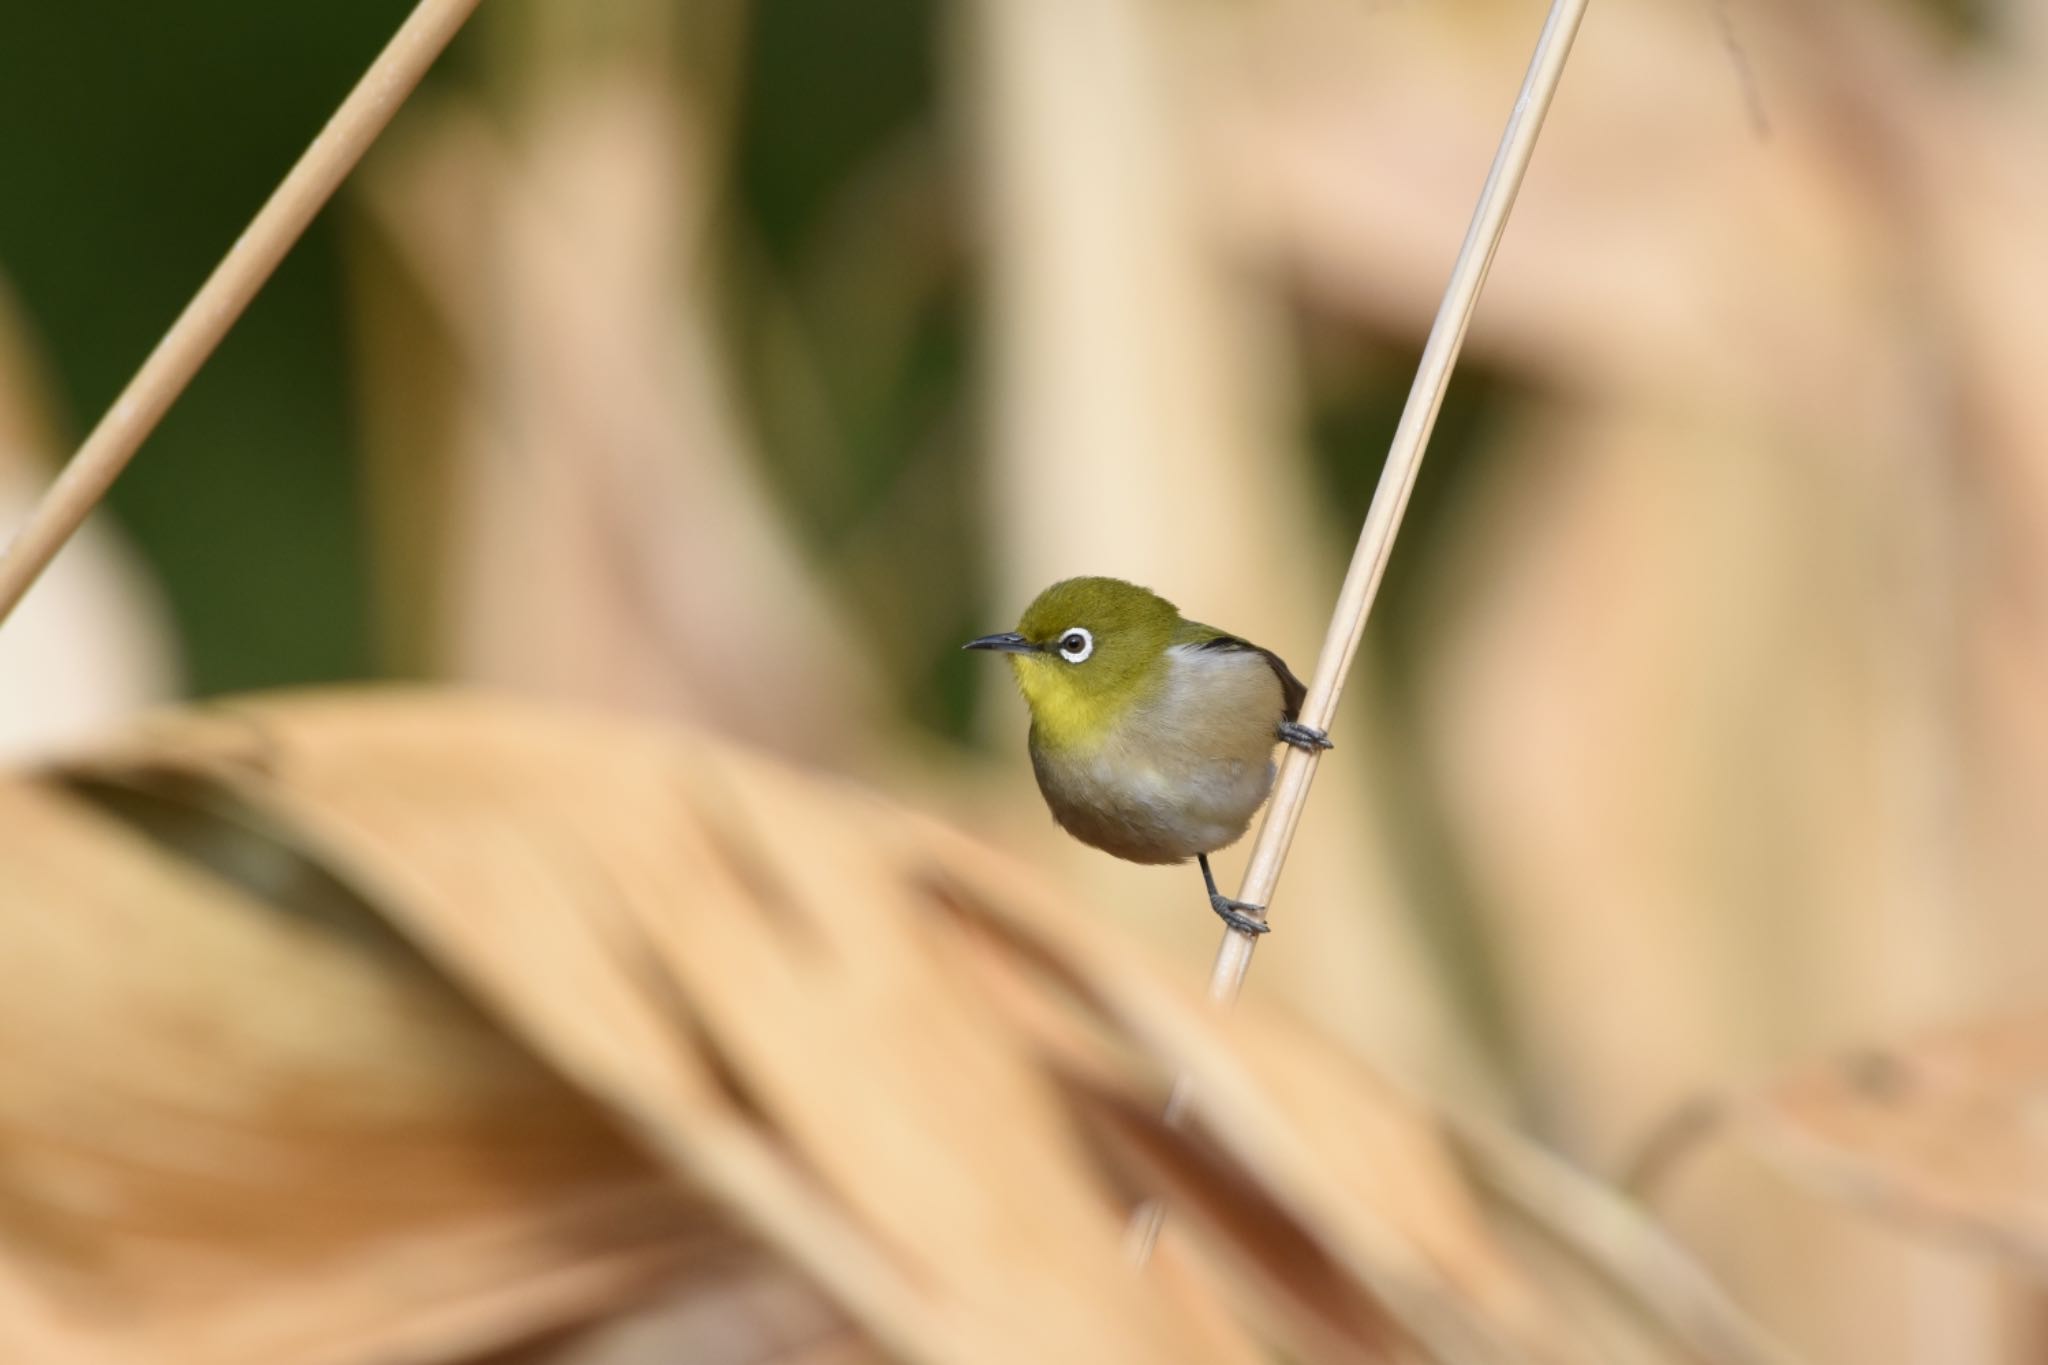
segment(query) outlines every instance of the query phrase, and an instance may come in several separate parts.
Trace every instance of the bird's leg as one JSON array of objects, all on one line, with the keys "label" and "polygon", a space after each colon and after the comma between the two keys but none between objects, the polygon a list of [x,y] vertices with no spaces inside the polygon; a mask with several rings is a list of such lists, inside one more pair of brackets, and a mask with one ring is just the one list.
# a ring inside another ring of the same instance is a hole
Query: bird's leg
[{"label": "bird's leg", "polygon": [[1282,720],[1277,727],[1278,736],[1291,746],[1311,753],[1334,748],[1334,744],[1323,730],[1291,720]]},{"label": "bird's leg", "polygon": [[1264,908],[1224,896],[1218,889],[1206,854],[1199,854],[1198,859],[1206,884],[1212,909],[1232,928],[1251,935],[1268,933],[1271,927],[1263,920]]}]

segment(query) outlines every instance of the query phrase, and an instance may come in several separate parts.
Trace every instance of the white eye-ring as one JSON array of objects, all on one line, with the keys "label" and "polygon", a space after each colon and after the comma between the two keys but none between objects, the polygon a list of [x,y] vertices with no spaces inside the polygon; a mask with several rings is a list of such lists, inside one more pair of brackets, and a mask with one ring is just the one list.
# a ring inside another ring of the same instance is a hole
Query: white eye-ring
[{"label": "white eye-ring", "polygon": [[1085,628],[1076,626],[1063,632],[1057,643],[1057,651],[1068,663],[1079,664],[1091,656],[1094,646],[1092,634]]}]

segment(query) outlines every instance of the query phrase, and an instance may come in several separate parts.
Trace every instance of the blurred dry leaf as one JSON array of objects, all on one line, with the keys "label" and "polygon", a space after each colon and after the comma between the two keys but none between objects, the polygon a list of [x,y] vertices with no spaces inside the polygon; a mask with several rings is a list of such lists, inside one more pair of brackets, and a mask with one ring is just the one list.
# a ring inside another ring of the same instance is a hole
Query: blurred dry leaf
[{"label": "blurred dry leaf", "polygon": [[748,1271],[705,1276],[661,1297],[598,1322],[497,1354],[477,1365],[754,1365],[883,1365],[888,1360],[809,1284],[783,1267],[764,1266]]},{"label": "blurred dry leaf", "polygon": [[2048,1014],[2033,1012],[1935,1034],[1899,1047],[1869,1048],[1786,1076],[1728,1108],[1734,1135],[1795,1182],[1819,1195],[1904,1222],[1920,1231],[2012,1258],[2038,1276],[2048,1276],[2048,1043]]},{"label": "blurred dry leaf", "polygon": [[[480,1016],[352,897],[289,853],[181,798],[15,781],[0,785],[0,924],[11,984],[0,1000],[0,1040],[9,1082],[0,1089],[0,1271],[19,1310],[0,1317],[0,1355],[19,1360],[296,1361],[439,1358],[612,1305],[735,1237],[684,1204],[603,1117]],[[220,871],[172,850],[188,841]]]},{"label": "blurred dry leaf", "polygon": [[379,304],[364,310],[381,531],[389,548],[390,597],[405,623],[393,648],[425,658],[444,675],[567,698],[694,716],[787,752],[816,757],[857,753],[877,730],[876,687],[856,638],[768,496],[715,334],[702,240],[710,210],[712,157],[697,108],[637,49],[596,61],[584,52],[553,80],[535,83],[523,138],[506,137],[477,107],[453,100],[412,120],[410,139],[381,159],[366,189],[379,249],[364,284]]},{"label": "blurred dry leaf", "polygon": [[[1275,1340],[1314,1360],[1564,1361],[1589,1359],[1584,1337],[1497,1239],[1425,1114],[1335,1049],[1253,1007],[1226,1022],[1009,865],[931,820],[689,733],[459,695],[338,693],[258,700],[161,717],[128,740],[45,776],[0,784],[0,926],[28,984],[0,1005],[0,1042],[17,1083],[0,1096],[0,1204],[9,1221],[0,1282],[29,1308],[0,1327],[39,1360],[264,1361],[447,1360],[644,1300],[654,1288],[739,1283],[764,1259],[815,1286],[893,1355],[926,1362],[1253,1362]],[[1184,1208],[1152,1274],[1134,1275],[1119,1246],[1129,1202],[1162,1187]],[[1168,1075],[1194,1076],[1203,1129],[1181,1134],[1154,1117]],[[470,993],[453,994],[387,923]]]},{"label": "blurred dry leaf", "polygon": [[50,410],[47,379],[38,356],[27,335],[12,288],[4,279],[0,279],[0,469],[10,468],[34,455],[57,450],[59,446],[56,421]]},{"label": "blurred dry leaf", "polygon": [[[91,520],[0,632],[0,757],[19,758],[45,753],[94,735],[145,706],[160,703],[177,692],[179,667],[165,607],[149,578],[103,515]],[[4,279],[0,281],[0,546],[24,523],[62,457],[64,449],[39,361]]]}]

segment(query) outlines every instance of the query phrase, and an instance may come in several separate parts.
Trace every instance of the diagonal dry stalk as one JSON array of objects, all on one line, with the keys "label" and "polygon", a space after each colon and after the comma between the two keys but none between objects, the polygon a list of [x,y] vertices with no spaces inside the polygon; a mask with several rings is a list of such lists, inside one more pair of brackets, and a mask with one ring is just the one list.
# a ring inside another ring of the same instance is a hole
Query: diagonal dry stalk
[{"label": "diagonal dry stalk", "polygon": [[421,0],[196,293],[74,455],[0,557],[0,625],[60,549],[75,532],[280,263],[477,6],[480,0]]},{"label": "diagonal dry stalk", "polygon": [[[1300,715],[1300,723],[1327,731],[1364,630],[1464,337],[1587,5],[1587,0],[1553,1],[1434,320],[1336,605]],[[1270,805],[1251,852],[1238,899],[1251,905],[1268,906],[1301,816],[1320,755],[1289,746],[1283,758]],[[1210,997],[1221,1004],[1235,1000],[1248,970],[1258,936],[1227,927],[1212,970]],[[1135,1211],[1130,1230],[1130,1249],[1139,1263],[1148,1259],[1163,1221],[1163,1206],[1153,1201]],[[1179,1122],[1192,1099],[1186,1076],[1178,1078],[1165,1108],[1168,1122]]]}]

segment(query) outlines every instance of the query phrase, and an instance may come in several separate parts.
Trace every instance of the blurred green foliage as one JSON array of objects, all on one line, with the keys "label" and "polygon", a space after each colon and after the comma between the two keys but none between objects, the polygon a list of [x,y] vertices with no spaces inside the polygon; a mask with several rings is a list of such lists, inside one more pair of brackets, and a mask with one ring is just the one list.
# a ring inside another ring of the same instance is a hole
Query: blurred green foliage
[{"label": "blurred green foliage", "polygon": [[853,7],[814,0],[764,0],[751,6],[737,130],[736,183],[738,194],[766,249],[786,268],[800,264],[813,230],[832,208],[832,201],[887,144],[930,117],[936,96],[936,7],[932,0],[887,0]]}]

